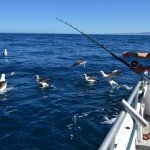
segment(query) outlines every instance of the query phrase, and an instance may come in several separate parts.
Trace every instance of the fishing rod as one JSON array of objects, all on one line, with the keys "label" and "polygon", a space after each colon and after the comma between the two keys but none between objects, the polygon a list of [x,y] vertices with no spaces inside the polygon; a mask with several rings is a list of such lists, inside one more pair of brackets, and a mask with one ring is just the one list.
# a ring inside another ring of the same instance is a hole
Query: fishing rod
[{"label": "fishing rod", "polygon": [[[132,61],[131,64],[130,64],[123,59],[118,56],[109,50],[105,47],[104,46],[104,45],[99,43],[95,40],[83,32],[79,30],[79,29],[64,21],[62,19],[56,18],[57,20],[69,26],[83,35],[93,42],[97,45],[102,48],[110,54],[115,58],[124,64],[129,68],[131,69],[131,70],[136,68],[140,66],[139,62],[135,60]],[[141,73],[142,74],[138,74],[148,82],[150,83],[150,80],[145,74]]]},{"label": "fishing rod", "polygon": [[64,21],[58,18],[56,18],[56,19],[65,24],[69,26],[77,31],[86,37],[99,46],[105,50],[118,60],[122,62],[124,64],[131,69],[132,69],[132,66],[127,62],[123,59],[119,57],[105,47],[104,46],[104,45],[99,43],[89,36],[78,29]]}]

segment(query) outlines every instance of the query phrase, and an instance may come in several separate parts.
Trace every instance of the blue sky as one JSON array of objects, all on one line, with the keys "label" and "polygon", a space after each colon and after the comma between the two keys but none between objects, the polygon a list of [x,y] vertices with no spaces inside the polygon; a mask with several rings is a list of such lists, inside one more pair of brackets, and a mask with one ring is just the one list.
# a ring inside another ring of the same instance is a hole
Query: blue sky
[{"label": "blue sky", "polygon": [[57,17],[64,20],[78,28],[86,33],[96,34],[111,33],[118,33],[141,32],[150,32],[150,0],[0,0],[0,32],[3,33],[77,33],[76,31],[56,20],[56,16]]}]

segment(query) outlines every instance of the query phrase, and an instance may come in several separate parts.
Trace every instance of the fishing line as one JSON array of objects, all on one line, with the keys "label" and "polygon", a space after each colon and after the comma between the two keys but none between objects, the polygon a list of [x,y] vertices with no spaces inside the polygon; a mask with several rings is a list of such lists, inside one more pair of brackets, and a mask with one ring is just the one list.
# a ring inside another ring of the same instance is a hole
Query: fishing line
[{"label": "fishing line", "polygon": [[[115,58],[124,64],[129,68],[131,69],[131,70],[136,68],[139,67],[140,63],[139,65],[138,61],[134,60],[131,62],[131,65],[123,59],[118,56],[109,50],[102,44],[99,43],[95,40],[83,32],[79,30],[79,29],[64,21],[62,19],[56,18],[57,20],[67,25],[80,33],[86,37],[97,45],[102,48],[110,54]],[[142,73],[138,75],[140,75],[140,76],[144,78],[144,79],[150,83],[150,82],[149,78],[144,74]]]}]

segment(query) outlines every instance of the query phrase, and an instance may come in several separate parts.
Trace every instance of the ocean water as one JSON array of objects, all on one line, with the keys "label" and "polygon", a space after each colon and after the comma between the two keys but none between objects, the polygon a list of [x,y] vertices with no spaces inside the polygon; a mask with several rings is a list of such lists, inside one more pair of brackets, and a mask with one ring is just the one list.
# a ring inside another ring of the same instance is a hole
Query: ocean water
[{"label": "ocean water", "polygon": [[[140,77],[134,73],[121,63],[116,60],[107,52],[96,45],[80,34],[73,35],[57,34],[0,34],[0,74],[5,73],[7,82],[7,91],[4,95],[0,95],[0,150],[26,150],[30,149],[35,150],[55,150],[59,149],[64,150],[97,150],[122,109],[120,102],[123,98],[127,100]],[[98,42],[104,44],[106,47],[117,55],[121,57],[123,52],[127,50],[138,51],[150,51],[150,36],[130,35],[89,35]],[[114,79],[119,85],[119,89],[112,90],[111,86],[101,76],[98,71],[102,70],[107,73],[108,73],[115,69],[125,72],[123,76]],[[38,86],[34,77],[37,73],[41,77],[50,77],[49,87],[43,89]],[[98,81],[93,84],[89,84],[84,80],[83,73],[96,76]],[[79,59],[87,60],[86,67],[82,66],[70,67]],[[3,56],[3,51],[6,47],[8,52],[8,57]],[[148,60],[139,60],[143,65],[150,63]],[[130,63],[134,58],[129,58],[125,60]],[[10,72],[15,72],[15,75],[12,77]]]}]

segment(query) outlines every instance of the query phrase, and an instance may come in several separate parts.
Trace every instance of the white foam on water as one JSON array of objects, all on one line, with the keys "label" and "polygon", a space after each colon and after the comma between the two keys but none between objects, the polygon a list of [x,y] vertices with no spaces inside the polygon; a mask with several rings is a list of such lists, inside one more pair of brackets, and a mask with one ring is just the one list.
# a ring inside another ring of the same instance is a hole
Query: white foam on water
[{"label": "white foam on water", "polygon": [[11,91],[15,89],[12,85],[11,87],[9,87],[8,86],[7,91]]},{"label": "white foam on water", "polygon": [[120,88],[123,88],[128,90],[132,90],[134,88],[127,85],[121,85]]},{"label": "white foam on water", "polygon": [[108,116],[104,116],[103,119],[105,120],[99,123],[104,124],[113,124],[117,118],[118,117],[110,118],[109,120]]},{"label": "white foam on water", "polygon": [[111,91],[110,89],[110,93],[112,93],[116,90],[122,89],[131,90],[134,88],[127,85],[121,85],[117,84],[119,85],[115,84],[117,85],[113,85]]}]

